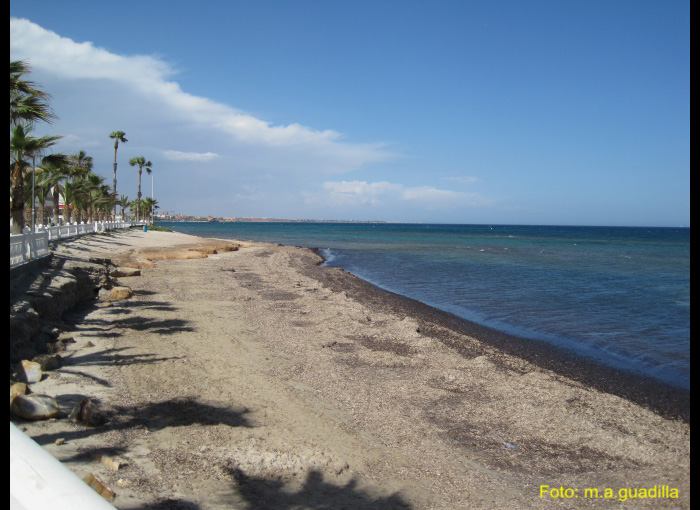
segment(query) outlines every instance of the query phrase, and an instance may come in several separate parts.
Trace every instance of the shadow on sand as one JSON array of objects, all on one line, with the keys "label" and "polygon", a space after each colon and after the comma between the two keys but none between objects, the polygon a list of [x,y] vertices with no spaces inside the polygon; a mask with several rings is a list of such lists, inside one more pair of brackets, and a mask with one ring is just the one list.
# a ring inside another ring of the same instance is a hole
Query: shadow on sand
[{"label": "shadow on sand", "polygon": [[[54,442],[60,438],[70,441],[88,437],[95,434],[103,434],[110,431],[122,431],[137,428],[145,428],[151,432],[170,427],[183,427],[195,424],[208,425],[216,425],[221,424],[233,427],[254,427],[245,416],[252,411],[247,408],[223,407],[203,402],[197,398],[192,396],[177,398],[130,407],[116,406],[105,413],[108,418],[106,425],[97,427],[76,426],[73,431],[64,431],[54,434],[41,434],[32,437],[38,444],[45,445]],[[64,394],[56,397],[63,409],[72,402],[80,400],[83,396],[79,395]]]},{"label": "shadow on sand", "polygon": [[229,474],[236,480],[236,489],[251,509],[268,509],[272,508],[281,510],[304,509],[320,510],[331,509],[362,510],[407,510],[412,508],[402,497],[395,493],[388,496],[373,496],[357,487],[357,482],[354,478],[344,485],[340,486],[324,481],[322,473],[315,470],[309,472],[306,479],[298,490],[293,492],[285,488],[285,484],[281,481],[249,476],[239,469],[228,469]]}]

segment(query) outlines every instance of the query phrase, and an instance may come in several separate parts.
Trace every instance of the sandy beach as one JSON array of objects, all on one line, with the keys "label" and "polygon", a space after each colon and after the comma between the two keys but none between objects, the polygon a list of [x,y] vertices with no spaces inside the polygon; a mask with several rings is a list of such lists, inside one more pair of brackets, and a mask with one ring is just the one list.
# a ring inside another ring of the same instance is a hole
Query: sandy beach
[{"label": "sandy beach", "polygon": [[[33,392],[55,396],[66,415],[80,396],[92,396],[109,418],[105,426],[87,427],[62,419],[32,422],[10,419],[81,477],[93,471],[118,495],[112,503],[119,509],[249,509],[346,508],[350,509],[599,508],[617,507],[623,499],[636,508],[689,508],[690,465],[689,393],[660,387],[648,381],[552,354],[544,346],[512,344],[507,337],[470,327],[444,313],[378,289],[341,270],[321,267],[322,258],[313,250],[247,241],[208,240],[176,233],[131,231],[84,237],[59,244],[54,257],[69,259],[109,258],[120,267],[141,267],[141,275],[117,279],[135,293],[124,301],[90,301],[62,318],[76,341],[62,354],[66,364],[32,387]],[[99,454],[122,459],[129,464],[116,471],[98,461]],[[676,491],[677,497],[659,497],[662,486]]]}]

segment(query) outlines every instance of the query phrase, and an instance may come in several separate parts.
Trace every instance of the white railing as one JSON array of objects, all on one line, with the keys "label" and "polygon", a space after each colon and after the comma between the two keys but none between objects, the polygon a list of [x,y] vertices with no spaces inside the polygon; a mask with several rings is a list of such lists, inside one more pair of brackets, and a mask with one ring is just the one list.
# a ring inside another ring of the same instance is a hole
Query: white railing
[{"label": "white railing", "polygon": [[10,235],[10,267],[14,267],[50,254],[49,242],[81,235],[117,229],[128,228],[142,223],[128,222],[95,222],[93,223],[77,223],[58,226],[45,227],[41,225],[37,226],[32,234],[30,227],[25,227],[25,233],[21,234]]}]

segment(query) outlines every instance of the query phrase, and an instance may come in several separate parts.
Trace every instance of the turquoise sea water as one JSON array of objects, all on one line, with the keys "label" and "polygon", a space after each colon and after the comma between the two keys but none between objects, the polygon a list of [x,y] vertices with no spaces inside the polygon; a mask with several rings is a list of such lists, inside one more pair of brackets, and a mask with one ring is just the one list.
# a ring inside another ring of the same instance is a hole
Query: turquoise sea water
[{"label": "turquoise sea water", "polygon": [[689,389],[690,360],[690,229],[678,228],[516,226],[396,224],[274,223],[161,223],[168,229],[204,237],[247,239],[318,248],[329,266],[342,268],[378,286],[412,298],[477,323],[522,337],[546,341],[555,348],[567,349],[612,366],[645,374],[674,385]]}]

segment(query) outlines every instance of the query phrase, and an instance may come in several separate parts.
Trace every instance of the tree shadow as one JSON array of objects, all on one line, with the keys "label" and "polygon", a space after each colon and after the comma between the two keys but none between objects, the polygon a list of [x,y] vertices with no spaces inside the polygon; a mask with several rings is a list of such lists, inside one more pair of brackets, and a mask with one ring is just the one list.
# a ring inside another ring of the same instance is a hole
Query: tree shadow
[{"label": "tree shadow", "polygon": [[[193,425],[225,425],[231,427],[253,428],[254,426],[247,417],[252,411],[246,407],[225,407],[201,401],[195,396],[175,398],[159,402],[153,402],[130,407],[116,406],[101,410],[108,419],[104,425],[94,427],[76,424],[72,430],[63,430],[58,432],[33,435],[32,439],[41,445],[53,443],[58,439],[69,441],[87,438],[93,435],[117,431],[145,429],[152,433],[169,427],[185,427]],[[55,397],[62,410],[72,409],[75,404],[86,396],[74,394],[65,394]],[[13,421],[20,424],[24,421],[13,417]]]},{"label": "tree shadow", "polygon": [[190,501],[168,498],[159,501],[147,504],[144,506],[139,507],[139,510],[198,510],[202,507],[198,504]]},{"label": "tree shadow", "polygon": [[11,302],[24,296],[29,293],[33,293],[40,294],[50,287],[52,280],[59,274],[64,271],[66,260],[59,258],[53,257],[48,266],[42,266],[17,278],[11,278],[10,289],[10,298]]},{"label": "tree shadow", "polygon": [[94,250],[94,244],[103,245],[111,247],[120,246],[128,246],[128,243],[117,240],[117,235],[110,232],[101,232],[99,233],[84,234],[80,236],[61,239],[50,242],[51,246],[54,250],[62,245],[71,250],[81,251]]},{"label": "tree shadow", "polygon": [[170,335],[183,332],[194,332],[195,328],[187,325],[189,321],[181,319],[154,319],[139,317],[130,317],[109,322],[115,327],[143,332],[148,331],[162,335]]},{"label": "tree shadow", "polygon": [[120,457],[129,452],[126,447],[96,447],[92,448],[82,449],[74,455],[70,456],[61,456],[61,463],[86,462],[94,460],[99,460],[101,456],[112,457]]},{"label": "tree shadow", "polygon": [[[177,318],[146,318],[138,316],[131,316],[123,318],[108,319],[96,318],[86,318],[88,313],[83,312],[78,315],[74,314],[69,317],[64,317],[64,321],[70,324],[72,328],[85,336],[108,337],[114,338],[123,335],[117,331],[111,330],[128,329],[141,332],[149,331],[161,335],[171,335],[183,332],[194,332],[195,328],[188,325],[190,321]],[[165,303],[157,303],[156,310],[176,313],[175,308]],[[118,309],[113,311],[108,311],[108,315],[119,315],[129,310]],[[136,306],[150,307],[150,305],[136,303]]]},{"label": "tree shadow", "polygon": [[237,468],[229,468],[228,472],[236,482],[236,489],[251,509],[265,509],[274,508],[280,510],[293,510],[302,509],[319,510],[334,509],[357,510],[409,510],[412,506],[396,493],[384,497],[380,496],[376,497],[358,488],[356,478],[352,479],[343,486],[335,485],[324,481],[322,473],[316,470],[310,471],[301,488],[294,492],[286,489],[282,481],[246,475],[243,471]]},{"label": "tree shadow", "polygon": [[225,425],[231,427],[242,427],[249,428],[253,427],[246,416],[252,411],[246,407],[225,407],[201,401],[198,396],[188,396],[175,398],[159,402],[153,402],[132,407],[115,407],[114,412],[115,417],[112,427],[118,430],[127,429],[144,425],[150,431],[155,431],[170,427],[184,427],[196,424],[205,425]]},{"label": "tree shadow", "polygon": [[170,356],[172,357],[157,357],[153,354],[138,354],[130,355],[120,353],[128,349],[126,346],[121,348],[110,348],[95,352],[82,355],[76,355],[66,358],[66,363],[61,371],[67,373],[86,376],[83,373],[65,369],[64,368],[79,365],[84,366],[105,366],[110,365],[151,364],[163,361],[178,359],[182,357]]}]

